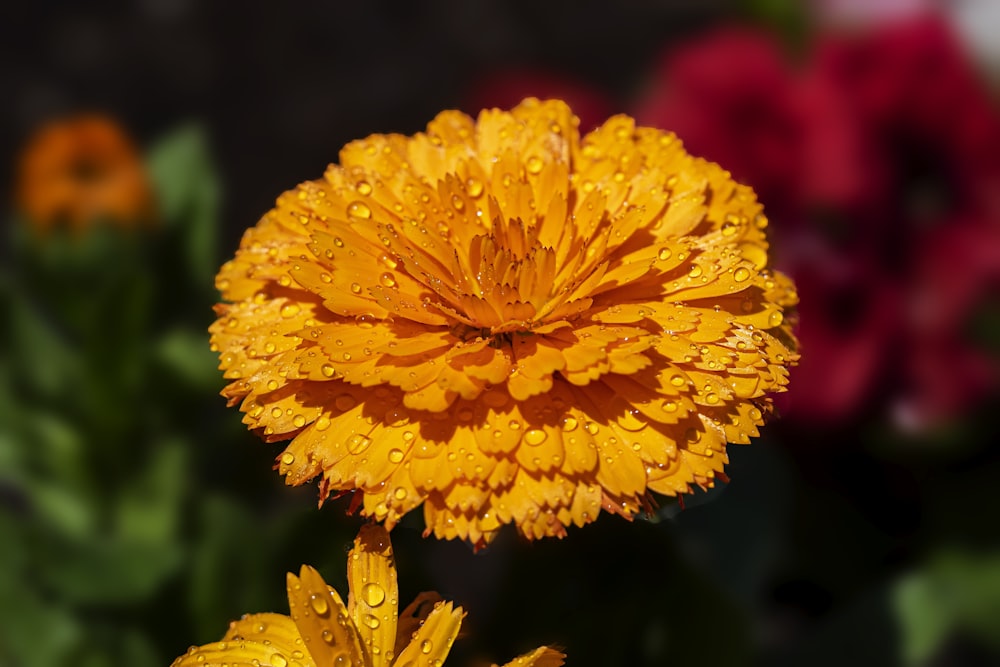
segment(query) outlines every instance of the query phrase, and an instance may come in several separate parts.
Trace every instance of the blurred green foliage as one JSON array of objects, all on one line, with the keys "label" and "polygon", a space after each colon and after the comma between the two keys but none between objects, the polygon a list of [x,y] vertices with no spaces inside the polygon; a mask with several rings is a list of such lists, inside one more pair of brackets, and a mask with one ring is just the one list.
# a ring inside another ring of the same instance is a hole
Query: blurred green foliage
[{"label": "blurred green foliage", "polygon": [[[290,542],[304,512],[315,513],[311,497],[285,495],[267,465],[268,454],[258,447],[257,475],[232,460],[253,440],[217,394],[223,383],[205,329],[212,319],[213,277],[220,258],[217,245],[219,186],[201,129],[191,125],[174,132],[149,150],[148,170],[156,192],[159,215],[154,226],[132,229],[98,224],[85,233],[38,234],[24,219],[10,225],[10,258],[0,279],[0,307],[4,323],[0,364],[0,556],[0,665],[31,667],[165,664],[189,642],[216,639],[239,603],[260,608],[272,606],[254,580],[269,587],[276,581],[273,559]],[[248,535],[259,541],[245,559]],[[336,542],[337,531],[325,531]]]}]

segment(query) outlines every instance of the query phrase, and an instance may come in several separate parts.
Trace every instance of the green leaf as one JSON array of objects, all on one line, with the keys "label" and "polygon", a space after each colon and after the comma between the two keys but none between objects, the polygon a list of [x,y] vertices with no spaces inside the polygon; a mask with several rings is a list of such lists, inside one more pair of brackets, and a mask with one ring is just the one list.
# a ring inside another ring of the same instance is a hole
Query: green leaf
[{"label": "green leaf", "polygon": [[167,372],[176,377],[192,389],[201,391],[208,395],[216,393],[221,385],[221,373],[217,370],[218,362],[216,354],[210,350],[208,331],[195,331],[183,329],[175,329],[165,334],[156,346],[156,356]]},{"label": "green leaf", "polygon": [[900,648],[904,665],[918,665],[925,664],[946,639],[952,630],[955,619],[953,606],[949,601],[936,599],[933,584],[925,573],[915,573],[898,582],[892,594],[892,602],[900,628]]},{"label": "green leaf", "polygon": [[151,149],[147,158],[147,166],[158,201],[161,216],[167,228],[178,233],[189,275],[196,284],[211,284],[217,265],[217,216],[220,188],[208,149],[205,134],[198,125],[187,125],[173,132]]},{"label": "green leaf", "polygon": [[905,665],[918,665],[927,663],[953,635],[960,632],[974,637],[985,644],[1000,650],[1000,638],[995,631],[1000,620],[1000,552],[976,552],[959,548],[941,550],[920,570],[900,580],[892,591],[892,599],[901,634],[901,653]]}]

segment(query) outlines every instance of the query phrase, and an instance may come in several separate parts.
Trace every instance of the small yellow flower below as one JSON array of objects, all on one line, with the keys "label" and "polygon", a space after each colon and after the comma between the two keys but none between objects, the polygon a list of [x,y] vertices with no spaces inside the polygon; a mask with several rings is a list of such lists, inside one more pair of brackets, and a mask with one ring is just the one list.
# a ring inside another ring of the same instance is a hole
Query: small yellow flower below
[{"label": "small yellow flower below", "polygon": [[[211,667],[253,665],[263,667],[388,667],[394,665],[442,665],[457,635],[464,615],[463,610],[428,593],[422,594],[400,614],[398,610],[398,586],[389,535],[382,526],[370,525],[362,528],[348,557],[348,580],[350,592],[346,605],[335,590],[329,587],[314,568],[303,565],[298,576],[288,573],[287,580],[290,616],[272,613],[249,614],[232,623],[221,641],[190,649],[174,661],[173,667]],[[546,647],[541,647],[508,663],[505,667],[556,667],[563,664],[564,654]]]}]

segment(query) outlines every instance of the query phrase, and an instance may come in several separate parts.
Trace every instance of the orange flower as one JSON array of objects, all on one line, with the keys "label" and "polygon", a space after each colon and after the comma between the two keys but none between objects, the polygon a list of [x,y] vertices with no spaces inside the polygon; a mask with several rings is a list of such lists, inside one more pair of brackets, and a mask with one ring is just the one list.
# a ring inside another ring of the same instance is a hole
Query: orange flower
[{"label": "orange flower", "polygon": [[223,266],[216,283],[226,299],[210,332],[229,385],[222,392],[245,413],[244,422],[270,442],[294,438],[277,463],[291,485],[322,475],[320,493],[360,491],[361,512],[393,526],[403,514],[423,504],[428,534],[485,544],[510,521],[530,538],[565,534],[565,526],[593,522],[602,508],[629,517],[648,505],[649,491],[674,496],[722,477],[727,442],[748,443],[772,406],[766,393],[783,390],[796,347],[783,311],[797,298],[790,280],[769,269],[764,217],[752,191],[734,182],[722,168],[686,154],[675,136],[618,115],[580,139],[576,119],[563,102],[528,99],[511,111],[485,110],[476,121],[456,111],[443,112],[416,136],[376,135],[347,145],[322,179],[301,184],[246,233],[235,258]]},{"label": "orange flower", "polygon": [[[464,614],[461,607],[437,599],[435,594],[423,593],[399,615],[397,581],[391,546],[387,532],[380,526],[367,526],[362,528],[348,557],[348,579],[350,594],[346,605],[336,591],[328,586],[316,570],[303,565],[298,576],[288,573],[287,581],[290,616],[271,613],[246,615],[232,623],[221,641],[190,649],[174,661],[173,667],[218,667],[222,665],[259,665],[263,667],[387,667],[397,665],[442,665],[460,629]],[[541,647],[508,663],[505,667],[557,667],[563,664],[564,654],[547,647]]]},{"label": "orange flower", "polygon": [[133,145],[116,123],[102,116],[82,115],[49,124],[40,129],[29,142],[20,159],[17,193],[19,205],[32,223],[42,229],[49,229],[58,224],[67,223],[78,231],[104,217],[119,223],[133,223],[148,214],[151,197],[145,170]]}]

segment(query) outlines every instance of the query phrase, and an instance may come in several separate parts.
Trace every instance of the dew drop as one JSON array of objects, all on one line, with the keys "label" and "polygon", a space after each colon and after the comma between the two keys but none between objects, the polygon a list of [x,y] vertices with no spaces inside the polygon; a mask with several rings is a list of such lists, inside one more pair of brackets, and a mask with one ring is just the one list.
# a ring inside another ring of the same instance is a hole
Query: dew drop
[{"label": "dew drop", "polygon": [[278,653],[276,653],[271,656],[270,661],[272,667],[287,667],[288,661],[284,656]]},{"label": "dew drop", "polygon": [[465,207],[465,203],[463,199],[458,195],[456,194],[452,196],[451,201],[452,206],[458,211],[463,211]]},{"label": "dew drop", "polygon": [[737,226],[733,222],[727,221],[722,225],[721,230],[723,236],[731,236],[735,234],[737,230]]},{"label": "dew drop", "polygon": [[492,389],[485,392],[482,396],[482,401],[488,406],[494,408],[499,408],[505,405],[509,399],[507,393],[500,390]]},{"label": "dew drop", "polygon": [[542,159],[537,156],[530,156],[526,162],[526,168],[529,173],[534,174],[538,174],[542,169],[544,164]]},{"label": "dew drop", "polygon": [[433,642],[429,639],[424,639],[421,644],[420,649],[423,654],[428,654],[432,651],[433,647]]},{"label": "dew drop", "polygon": [[362,592],[365,602],[371,607],[378,607],[385,601],[386,593],[384,589],[378,584],[374,582],[370,582],[363,587]]},{"label": "dew drop", "polygon": [[661,403],[661,408],[666,412],[676,412],[678,408],[677,402],[667,400]]},{"label": "dew drop", "polygon": [[276,419],[281,417],[283,413],[282,409],[279,407],[274,407],[271,411],[271,416]]},{"label": "dew drop", "polygon": [[769,315],[768,322],[770,327],[776,327],[780,325],[783,321],[783,314],[779,311],[774,311]]},{"label": "dew drop", "polygon": [[331,377],[335,374],[336,370],[332,365],[328,364],[323,364],[321,367],[321,371],[323,375],[327,377]]},{"label": "dew drop", "polygon": [[479,197],[483,191],[483,182],[471,177],[466,182],[465,186],[468,194],[472,197]]},{"label": "dew drop", "polygon": [[512,430],[520,430],[522,425],[518,420],[513,420],[513,419],[508,422],[508,427]]},{"label": "dew drop", "polygon": [[750,271],[743,267],[739,267],[734,273],[733,277],[736,282],[743,282],[750,278]]},{"label": "dew drop", "polygon": [[335,645],[336,639],[333,634],[330,630],[323,630],[321,634],[322,640],[327,644],[331,646]]},{"label": "dew drop", "polygon": [[587,432],[591,435],[596,435],[600,429],[598,425],[594,422],[587,422],[584,427]]},{"label": "dew drop", "polygon": [[330,610],[326,595],[320,594],[312,594],[310,598],[310,605],[317,615],[324,617],[328,615]]},{"label": "dew drop", "polygon": [[527,444],[533,446],[537,446],[543,443],[547,439],[547,435],[545,431],[541,429],[531,429],[526,431],[523,437]]},{"label": "dew drop", "polygon": [[301,428],[306,424],[306,419],[303,415],[299,414],[294,416],[292,421],[293,425],[297,428]]},{"label": "dew drop", "polygon": [[325,415],[321,415],[316,421],[314,427],[318,431],[323,431],[328,429],[332,424],[331,420]]},{"label": "dew drop", "polygon": [[688,274],[688,276],[692,278],[696,278],[702,275],[703,271],[702,267],[697,264],[693,265]]},{"label": "dew drop", "polygon": [[361,434],[355,433],[348,438],[347,446],[348,450],[351,454],[358,455],[367,449],[372,442],[370,438]]},{"label": "dew drop", "polygon": [[278,385],[277,381],[276,381],[272,379],[268,381],[266,386],[269,391],[273,391],[277,389]]},{"label": "dew drop", "polygon": [[397,464],[401,462],[404,457],[403,451],[397,448],[392,448],[388,453],[388,460],[392,463]]},{"label": "dew drop", "polygon": [[365,614],[362,620],[366,626],[367,626],[371,629],[376,629],[380,626],[380,622],[378,618],[371,614]]},{"label": "dew drop", "polygon": [[353,283],[352,283],[350,287],[351,291],[355,294],[359,294],[362,292],[362,288],[360,284],[355,282]]},{"label": "dew drop", "polygon": [[678,387],[684,386],[686,382],[683,376],[679,374],[675,374],[670,378],[670,382],[673,386]]},{"label": "dew drop", "polygon": [[275,352],[276,348],[275,344],[271,342],[269,342],[264,345],[264,350],[266,354],[272,354]]},{"label": "dew drop", "polygon": [[371,218],[372,212],[370,208],[364,203],[360,201],[354,201],[347,207],[347,213],[349,216],[363,219],[367,219]]},{"label": "dew drop", "polygon": [[357,405],[357,401],[353,395],[346,393],[344,393],[339,395],[335,398],[334,403],[337,409],[343,411],[348,411]]},{"label": "dew drop", "polygon": [[295,460],[295,455],[289,452],[284,452],[281,457],[281,463],[284,465],[291,465]]},{"label": "dew drop", "polygon": [[408,494],[407,490],[403,487],[398,487],[393,491],[394,498],[398,501],[403,501]]},{"label": "dew drop", "polygon": [[658,253],[658,259],[661,261],[665,261],[669,259],[672,255],[672,251],[668,248],[661,248]]},{"label": "dew drop", "polygon": [[568,416],[564,418],[562,425],[563,431],[570,432],[576,429],[578,425],[578,420],[572,416]]},{"label": "dew drop", "polygon": [[358,193],[364,196],[371,194],[372,190],[372,186],[367,182],[362,180],[357,183],[356,186]]},{"label": "dew drop", "polygon": [[391,288],[395,286],[396,282],[392,274],[387,272],[381,274],[380,279],[380,283],[385,287]]},{"label": "dew drop", "polygon": [[293,303],[289,303],[282,307],[281,312],[282,317],[287,318],[293,317],[299,313],[301,309],[299,305]]}]

